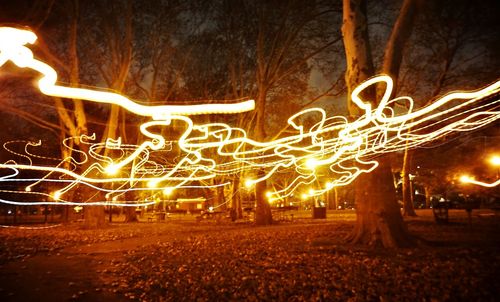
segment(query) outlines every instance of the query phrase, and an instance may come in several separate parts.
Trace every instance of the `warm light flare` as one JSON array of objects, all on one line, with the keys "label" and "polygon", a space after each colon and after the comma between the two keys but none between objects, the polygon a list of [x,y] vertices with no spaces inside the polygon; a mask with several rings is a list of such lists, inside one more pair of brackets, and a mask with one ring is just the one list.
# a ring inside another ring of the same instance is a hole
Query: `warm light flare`
[{"label": "warm light flare", "polygon": [[494,182],[490,183],[488,183],[476,180],[467,176],[462,176],[460,179],[461,182],[465,183],[472,184],[484,187],[491,188],[495,187],[499,185],[500,185],[500,179]]},{"label": "warm light flare", "polygon": [[466,175],[462,175],[459,179],[462,183],[471,183],[473,180],[474,179]]},{"label": "warm light flare", "polygon": [[490,158],[490,163],[495,166],[500,166],[500,156],[495,155]]},{"label": "warm light flare", "polygon": [[[258,178],[246,179],[243,184],[248,189],[260,182],[266,182],[285,174],[294,176],[287,186],[265,193],[270,202],[313,187],[301,196],[303,200],[320,195],[333,188],[350,184],[362,173],[369,173],[378,167],[377,156],[410,148],[416,148],[442,138],[452,133],[475,130],[500,119],[499,81],[477,91],[449,93],[427,106],[415,110],[413,100],[408,97],[390,98],[393,91],[393,81],[387,74],[374,77],[361,84],[352,92],[351,99],[364,113],[356,120],[351,121],[341,116],[329,116],[322,108],[308,108],[291,116],[288,120],[289,135],[270,141],[257,141],[249,138],[245,130],[222,123],[197,124],[188,116],[198,114],[230,114],[254,110],[254,102],[250,100],[233,104],[168,105],[154,106],[141,105],[120,94],[91,89],[57,86],[57,72],[49,65],[37,59],[27,46],[36,42],[36,35],[26,30],[4,27],[0,27],[0,67],[9,60],[21,68],[28,68],[41,74],[38,85],[41,92],[49,96],[62,97],[67,100],[77,99],[120,106],[129,112],[149,119],[138,127],[145,140],[134,145],[110,138],[102,143],[93,135],[65,139],[62,143],[67,148],[72,148],[71,140],[77,140],[88,147],[89,152],[81,156],[84,160],[73,158],[62,159],[57,165],[36,165],[34,160],[42,158],[30,151],[36,144],[27,141],[22,158],[29,158],[29,163],[9,161],[0,165],[7,176],[0,177],[0,183],[17,181],[30,183],[18,192],[0,188],[0,192],[50,196],[60,204],[80,204],[60,199],[65,193],[79,186],[87,186],[113,196],[113,205],[129,206],[154,204],[154,200],[118,203],[115,198],[130,190],[146,190],[170,195],[176,189],[227,186],[229,182],[217,183],[212,180],[217,177],[233,177],[237,175],[255,175],[258,170]],[[376,108],[362,99],[362,92],[370,86],[384,83],[385,90]],[[172,127],[174,122],[181,125],[185,131],[175,141],[168,141],[158,129]],[[175,144],[179,152],[174,162],[167,163],[156,155],[171,151]],[[55,183],[64,187],[51,195],[38,188],[45,182]],[[22,169],[46,175],[36,179],[25,179],[20,177]],[[407,113],[395,114],[394,104],[403,101],[407,106]],[[315,116],[313,126],[304,126],[303,121]],[[24,204],[28,203],[0,199],[1,203]],[[20,154],[10,149],[6,143],[3,147],[18,158]],[[101,155],[106,148],[110,154],[121,154],[117,157]],[[107,200],[81,204],[109,204]],[[464,182],[477,183],[474,179],[464,178]],[[322,189],[323,177],[330,179]],[[491,164],[500,165],[498,156]],[[40,204],[51,204],[51,202],[34,202]],[[69,168],[62,163],[71,163]],[[488,97],[488,102],[480,101]]]},{"label": "warm light flare", "polygon": [[163,193],[165,196],[169,196],[174,192],[174,188],[168,187],[167,187],[163,189]]},{"label": "warm light flare", "polygon": [[52,194],[52,199],[56,201],[59,201],[61,197],[61,192],[59,191],[57,191]]}]

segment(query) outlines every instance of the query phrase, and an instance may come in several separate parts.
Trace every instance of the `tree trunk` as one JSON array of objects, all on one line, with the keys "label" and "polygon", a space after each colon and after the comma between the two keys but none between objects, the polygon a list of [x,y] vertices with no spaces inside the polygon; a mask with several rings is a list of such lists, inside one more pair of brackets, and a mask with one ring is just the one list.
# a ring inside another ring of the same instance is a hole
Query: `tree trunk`
[{"label": "tree trunk", "polygon": [[[266,181],[261,181],[256,184],[256,210],[255,217],[257,225],[270,225],[273,221],[270,206],[265,195],[266,189]],[[259,170],[258,177],[262,177],[265,172],[263,170]]]},{"label": "tree trunk", "polygon": [[[265,195],[267,189],[267,185],[266,181],[262,181],[256,184],[256,203],[257,203],[255,215],[256,217],[256,223],[259,225],[265,225],[272,224],[272,214],[270,210],[270,206]],[[265,106],[266,94],[265,90],[260,90],[257,98],[256,105],[256,115],[255,136],[258,141],[264,141],[266,137],[265,128],[265,123],[264,112]],[[258,177],[263,177],[265,172],[262,170],[258,170]]]},{"label": "tree trunk", "polygon": [[127,223],[138,222],[138,219],[136,211],[136,207],[126,206],[125,208],[124,206],[125,221],[123,221]]},{"label": "tree trunk", "polygon": [[378,159],[380,164],[378,168],[369,174],[363,174],[356,180],[355,193],[357,221],[354,231],[349,235],[348,239],[353,243],[387,247],[407,247],[412,245],[412,239],[409,235],[396,200],[395,190],[393,185],[389,157],[388,155]]},{"label": "tree trunk", "polygon": [[[412,32],[414,22],[418,11],[418,7],[420,0],[405,0],[402,5],[397,19],[394,25],[390,36],[385,48],[382,72],[391,76],[396,87],[393,91],[393,95],[396,92],[399,72],[403,57],[404,47]],[[383,95],[384,89],[378,91],[381,97],[380,91]]]},{"label": "tree trunk", "polygon": [[[355,199],[357,218],[356,227],[348,238],[351,242],[378,246],[393,247],[408,246],[412,244],[412,240],[403,221],[397,202],[390,164],[390,159],[388,155],[376,159],[380,162],[379,167],[370,173],[360,175],[355,182]],[[374,71],[368,36],[366,13],[366,0],[343,0],[343,21],[342,30],[347,64],[346,83],[350,94],[357,85],[374,75]],[[358,116],[362,112],[349,101],[348,106],[350,116]],[[377,105],[375,101],[376,92],[372,90],[362,97],[372,102],[373,107]],[[400,24],[399,19],[395,24]]]},{"label": "tree trunk", "polygon": [[[125,216],[125,222],[127,223],[136,222],[139,220],[138,219],[135,206],[128,206],[124,207],[123,212]],[[133,191],[127,191],[123,195],[127,203],[134,202],[135,198]]]},{"label": "tree trunk", "polygon": [[412,155],[411,151],[407,148],[405,148],[404,153],[403,165],[402,170],[402,187],[403,209],[403,216],[417,216],[414,209],[413,200],[413,190],[410,178],[410,174]]},{"label": "tree trunk", "polygon": [[241,174],[239,173],[234,176],[233,181],[233,191],[231,203],[231,208],[233,212],[234,210],[236,217],[236,219],[240,219],[243,218],[242,204],[241,200],[240,187],[240,180]]},{"label": "tree trunk", "polygon": [[107,225],[106,221],[105,216],[104,206],[85,206],[84,209],[84,227],[87,228],[101,228]]},{"label": "tree trunk", "polygon": [[[58,115],[61,121],[70,132],[72,136],[77,137],[75,142],[83,153],[88,154],[88,146],[80,142],[79,136],[83,134],[87,134],[87,125],[86,116],[82,100],[74,100],[74,107],[73,118],[64,105],[60,98],[55,98],[55,101]],[[77,49],[79,2],[76,0],[72,4],[71,11],[72,13],[69,34],[68,53],[70,65],[70,82],[71,86],[77,86],[79,81],[79,65]],[[84,212],[84,226],[90,228],[102,227],[106,225],[104,207],[100,206],[86,206]],[[85,202],[93,194],[86,186],[80,186],[80,191],[72,197],[81,202]],[[82,165],[81,171],[85,171],[89,165]],[[63,151],[63,156],[66,154]]]},{"label": "tree trunk", "polygon": [[424,187],[425,195],[425,208],[430,208],[431,202],[431,195],[432,197],[431,189],[427,186]]},{"label": "tree trunk", "polygon": [[338,190],[335,186],[334,191],[334,209],[337,210],[339,205],[338,192]]},{"label": "tree trunk", "polygon": [[[99,228],[103,227],[107,225],[104,206],[84,206],[84,228]],[[96,193],[92,189],[86,186],[82,185],[78,187],[78,194],[74,194],[78,201],[84,203],[90,201],[90,197]],[[101,193],[97,195],[102,195]]]},{"label": "tree trunk", "polygon": [[220,209],[224,209],[226,208],[225,203],[226,203],[225,198],[224,190],[224,186],[218,186],[216,190],[217,199],[216,197],[217,202],[216,206],[222,208]]},{"label": "tree trunk", "polygon": [[374,70],[369,43],[368,36],[366,14],[366,0],[343,0],[343,19],[342,32],[343,36],[347,67],[345,75],[345,80],[347,87],[349,99],[348,100],[348,109],[351,116],[358,116],[364,112],[354,104],[350,98],[352,92],[357,85],[374,75]]}]

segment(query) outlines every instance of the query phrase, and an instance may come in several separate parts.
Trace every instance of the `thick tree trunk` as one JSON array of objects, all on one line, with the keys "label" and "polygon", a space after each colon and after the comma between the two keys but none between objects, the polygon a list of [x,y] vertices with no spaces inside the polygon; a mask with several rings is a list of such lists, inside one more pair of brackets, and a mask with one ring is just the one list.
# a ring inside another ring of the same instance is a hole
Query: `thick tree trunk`
[{"label": "thick tree trunk", "polygon": [[87,228],[101,228],[107,225],[106,221],[105,216],[104,206],[85,206],[84,209],[84,227]]},{"label": "thick tree trunk", "polygon": [[241,201],[240,186],[241,180],[240,182],[241,174],[239,173],[234,176],[233,181],[233,191],[231,203],[231,207],[232,211],[234,211],[236,219],[240,219],[243,218],[242,202]]},{"label": "thick tree trunk", "polygon": [[[256,184],[256,204],[257,202],[255,217],[256,215],[256,223],[259,225],[265,225],[272,224],[272,214],[270,210],[270,206],[265,195],[267,188],[266,180]],[[256,118],[255,133],[256,139],[260,141],[264,141],[266,137],[265,128],[265,118],[264,120],[266,94],[265,90],[260,90],[256,102]],[[263,176],[265,172],[262,170],[258,170],[258,176],[259,178]]]},{"label": "thick tree trunk", "polygon": [[[125,206],[127,207],[123,207],[123,212],[125,216],[125,218],[124,222],[129,223],[137,222],[138,220],[137,214],[135,206]],[[128,191],[123,195],[126,202],[128,203],[132,203],[136,199],[134,194],[132,191]]]},{"label": "thick tree trunk", "polygon": [[266,95],[266,91],[264,90],[259,90],[259,91],[258,95],[256,99],[256,103],[255,114],[256,114],[255,121],[255,133],[254,131],[255,136],[258,140],[262,141],[266,138],[265,123],[265,109]]},{"label": "thick tree trunk", "polygon": [[[84,206],[84,228],[99,228],[103,227],[107,225],[104,206]],[[79,202],[85,203],[90,201],[92,197],[95,193],[94,189],[82,185],[82,186],[77,187],[78,192],[75,196]]]},{"label": "thick tree trunk", "polygon": [[[390,164],[389,156],[385,156],[378,159],[380,166],[370,173],[361,175],[355,182],[355,199],[357,218],[356,226],[349,238],[354,243],[392,247],[409,246],[412,242],[411,237],[408,233],[400,212],[397,202]],[[347,63],[346,79],[349,95],[357,85],[374,75],[374,71],[368,36],[366,13],[366,0],[343,0],[343,23],[342,30]],[[372,90],[362,97],[376,106],[375,91]],[[362,112],[352,104],[349,99],[348,108],[351,116],[357,116]],[[397,20],[397,24],[402,23]]]},{"label": "thick tree trunk", "polygon": [[403,165],[402,170],[402,187],[403,209],[403,216],[417,216],[414,209],[413,200],[413,190],[410,178],[411,160],[412,155],[411,151],[407,148],[405,148],[404,153]]},{"label": "thick tree trunk", "polygon": [[343,0],[343,21],[342,30],[347,66],[345,77],[348,93],[348,109],[351,116],[358,116],[364,112],[354,104],[350,98],[352,92],[357,85],[374,75],[374,70],[368,36],[366,14],[366,1],[362,0]]},{"label": "thick tree trunk", "polygon": [[[105,214],[105,206],[84,206],[84,226],[87,228],[98,228],[103,227],[107,225]],[[92,188],[84,187],[79,187],[80,202],[88,202],[95,193]],[[104,200],[104,197],[103,198],[100,200]],[[101,193],[97,195],[102,195]]]},{"label": "thick tree trunk", "polygon": [[[270,206],[265,195],[267,185],[265,180],[256,184],[256,214],[255,212],[256,220],[256,225],[270,225],[273,221]],[[258,177],[263,176],[264,172],[263,170],[259,170]]]},{"label": "thick tree trunk", "polygon": [[405,224],[402,218],[399,207],[396,200],[395,189],[393,185],[389,157],[387,156],[378,159],[380,164],[378,168],[369,174],[363,174],[356,180],[355,191],[356,208],[357,220],[355,228],[348,238],[352,243],[363,244],[372,246],[395,247],[404,247],[411,246],[413,242],[409,235]]},{"label": "thick tree trunk", "polygon": [[124,222],[128,223],[137,222],[138,220],[137,214],[136,211],[136,207],[133,207],[127,206],[123,208],[125,216],[125,220]]}]

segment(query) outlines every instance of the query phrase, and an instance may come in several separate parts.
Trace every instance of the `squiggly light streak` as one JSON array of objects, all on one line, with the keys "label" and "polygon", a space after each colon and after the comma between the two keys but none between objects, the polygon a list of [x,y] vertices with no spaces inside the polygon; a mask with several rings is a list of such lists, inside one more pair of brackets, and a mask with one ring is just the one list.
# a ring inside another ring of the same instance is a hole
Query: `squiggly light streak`
[{"label": "squiggly light streak", "polygon": [[485,187],[491,188],[500,185],[500,179],[492,183],[488,183],[480,181],[475,180],[475,179],[468,176],[462,176],[461,175],[460,180],[462,183],[468,183]]},{"label": "squiggly light streak", "polygon": [[[379,165],[374,157],[390,152],[421,146],[453,132],[474,130],[497,120],[500,116],[498,95],[500,90],[500,81],[480,90],[472,92],[455,92],[444,96],[428,106],[415,110],[413,100],[408,97],[390,98],[393,87],[392,79],[385,75],[377,76],[359,85],[351,95],[353,101],[365,113],[353,123],[341,116],[328,117],[322,108],[310,108],[295,114],[288,119],[288,124],[295,134],[272,141],[261,142],[250,139],[244,129],[234,128],[222,123],[195,124],[187,115],[218,113],[234,113],[252,110],[254,106],[253,101],[230,104],[143,106],[119,94],[78,88],[65,87],[56,85],[57,73],[52,67],[34,58],[33,53],[24,45],[35,43],[36,35],[29,31],[10,28],[0,28],[0,66],[9,60],[20,67],[34,69],[43,75],[38,82],[41,92],[48,95],[118,105],[138,115],[148,116],[153,119],[141,125],[139,130],[148,139],[139,145],[122,144],[120,137],[116,140],[108,139],[105,144],[92,143],[95,137],[81,136],[81,142],[91,145],[88,156],[95,161],[82,173],[75,172],[79,163],[74,159],[68,159],[73,165],[73,170],[63,169],[61,165],[51,166],[24,165],[11,162],[0,164],[0,168],[10,169],[14,174],[0,178],[0,182],[9,180],[21,170],[39,171],[47,174],[39,181],[48,181],[48,175],[59,175],[61,183],[69,181],[69,185],[53,193],[52,198],[59,201],[41,203],[68,204],[82,204],[61,200],[62,195],[78,184],[88,185],[106,192],[108,197],[131,190],[163,190],[169,194],[178,188],[194,187],[190,183],[200,182],[212,179],[217,176],[258,170],[265,171],[261,177],[244,181],[248,188],[258,182],[265,181],[280,172],[296,175],[292,181],[282,189],[270,191],[266,194],[270,202],[286,197],[304,186],[309,191],[302,194],[303,199],[320,194],[339,186],[347,185],[362,173],[369,173]],[[159,153],[171,150],[171,144],[162,135],[148,129],[171,126],[173,122],[182,123],[186,129],[176,142],[181,152],[179,160],[172,164],[161,163],[152,159]],[[361,92],[370,86],[383,83],[387,87],[376,109],[361,98]],[[329,179],[323,187],[313,187],[318,181],[318,171],[328,169]],[[404,114],[397,115],[391,106],[398,102],[406,102],[409,110]],[[300,119],[308,115],[319,116],[318,122],[308,129]],[[121,156],[114,158],[98,154],[104,148],[119,152]],[[104,189],[104,184],[119,184],[118,189]],[[89,202],[83,204],[91,205],[107,204],[111,202]],[[26,194],[30,192],[38,182],[26,187]],[[486,103],[480,101],[488,97],[495,97]],[[129,206],[136,204],[118,203]]]}]

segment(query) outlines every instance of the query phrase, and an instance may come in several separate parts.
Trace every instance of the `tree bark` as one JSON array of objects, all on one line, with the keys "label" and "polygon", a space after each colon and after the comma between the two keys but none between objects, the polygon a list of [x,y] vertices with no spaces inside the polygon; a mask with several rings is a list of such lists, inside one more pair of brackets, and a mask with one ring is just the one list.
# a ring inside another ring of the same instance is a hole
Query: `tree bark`
[{"label": "tree bark", "polygon": [[84,227],[87,228],[91,229],[96,228],[101,228],[107,225],[106,221],[105,216],[104,206],[85,206],[84,209]]},{"label": "tree bark", "polygon": [[402,170],[402,187],[403,209],[403,216],[417,216],[414,209],[413,200],[413,189],[411,184],[410,175],[412,152],[407,148],[405,148],[404,153],[403,165]]},{"label": "tree bark", "polygon": [[354,104],[350,98],[352,92],[357,85],[374,75],[374,70],[368,36],[366,14],[366,1],[362,0],[343,0],[343,19],[342,32],[346,57],[347,68],[345,75],[345,79],[347,87],[347,92],[349,97],[348,102],[348,108],[350,115],[357,117],[364,112]]},{"label": "tree bark", "polygon": [[388,248],[397,247],[407,247],[413,244],[412,238],[408,233],[406,226],[404,222],[397,202],[391,174],[390,160],[388,155],[378,159],[380,165],[376,170],[371,173],[362,175],[356,180],[355,189],[355,194],[357,221],[354,230],[348,237],[351,242],[359,244],[363,244],[371,246],[379,246]]},{"label": "tree bark", "polygon": [[[256,218],[256,225],[267,225],[272,224],[273,220],[272,218],[272,214],[270,210],[270,206],[265,195],[267,189],[267,185],[266,181],[262,181],[257,183],[255,188],[256,192],[256,210],[255,214]],[[256,105],[256,118],[255,133],[256,139],[260,141],[264,141],[266,136],[265,129],[265,121],[264,117],[265,109],[266,91],[260,90],[257,98]],[[264,176],[264,171],[259,169],[258,173],[258,177]]]},{"label": "tree bark", "polygon": [[236,217],[236,219],[240,219],[243,218],[242,204],[241,200],[240,187],[241,180],[240,182],[241,175],[240,173],[236,173],[238,174],[234,175],[233,182],[233,191],[231,203],[231,208],[233,212],[234,210]]},{"label": "tree bark", "polygon": [[[257,225],[270,225],[273,221],[270,206],[265,195],[267,184],[266,186],[266,181],[262,181],[257,183],[255,188],[256,192],[256,216],[255,220]],[[263,170],[259,170],[258,177],[262,177],[265,172]]]},{"label": "tree bark", "polygon": [[138,222],[138,219],[136,211],[136,207],[133,207],[127,206],[125,207],[124,207],[125,221],[123,221],[127,223]]},{"label": "tree bark", "polygon": [[[57,97],[55,100],[58,114],[61,121],[69,131],[72,136],[78,137],[75,142],[83,153],[88,154],[88,146],[81,143],[79,137],[83,134],[87,134],[87,123],[86,116],[82,100],[73,100],[75,104],[73,118],[71,116],[61,100]],[[78,30],[79,0],[74,0],[71,7],[72,17],[70,25],[68,51],[70,66],[70,84],[74,87],[79,83],[79,64],[77,48]],[[104,207],[100,206],[86,206],[84,212],[84,226],[88,228],[94,228],[106,225]],[[80,187],[81,191],[77,194],[73,194],[73,199],[79,194],[78,200],[84,203],[92,194],[88,188],[84,187]],[[83,172],[88,168],[88,164],[84,164],[81,168]]]},{"label": "tree bark", "polygon": [[[139,220],[138,219],[135,206],[128,206],[124,207],[123,212],[125,216],[125,222],[128,223],[136,222]],[[135,196],[133,192],[132,191],[128,191],[122,196],[124,196],[127,203],[129,202],[133,202],[135,200]]]},{"label": "tree bark", "polygon": [[[391,76],[395,85],[397,86],[399,72],[403,57],[404,47],[412,32],[413,26],[417,14],[418,2],[421,0],[404,0],[397,19],[394,25],[390,36],[385,48],[382,72]],[[380,91],[382,95],[385,89],[381,91],[379,89],[379,96],[381,96]],[[393,94],[396,93],[397,88],[393,90]]]},{"label": "tree bark", "polygon": [[431,189],[427,186],[424,187],[425,195],[425,199],[426,201],[425,208],[430,208],[431,202],[431,195],[432,197]]},{"label": "tree bark", "polygon": [[216,205],[217,207],[221,207],[221,209],[225,209],[226,208],[225,203],[226,203],[224,191],[224,186],[218,186],[216,189],[216,199],[217,203]]},{"label": "tree bark", "polygon": [[[412,244],[412,240],[407,230],[397,203],[389,156],[385,155],[377,159],[379,163],[379,167],[370,173],[359,176],[355,182],[355,199],[357,218],[356,227],[348,238],[353,243],[367,244],[372,246],[395,247],[408,246]],[[346,84],[348,88],[349,96],[353,89],[363,81],[374,75],[374,70],[368,37],[365,0],[343,0],[343,23],[342,30],[347,63],[346,77]],[[375,101],[376,91],[370,90],[362,97],[366,100],[371,101],[373,106],[377,105]],[[358,116],[362,113],[349,99],[348,108],[351,116]]]},{"label": "tree bark", "polygon": [[[106,217],[105,215],[104,206],[84,206],[84,227],[89,229],[100,228],[107,226]],[[84,203],[89,201],[89,197],[93,195],[95,189],[82,185],[78,187],[78,193],[76,197],[80,202]],[[97,195],[102,195],[101,193]]]}]

